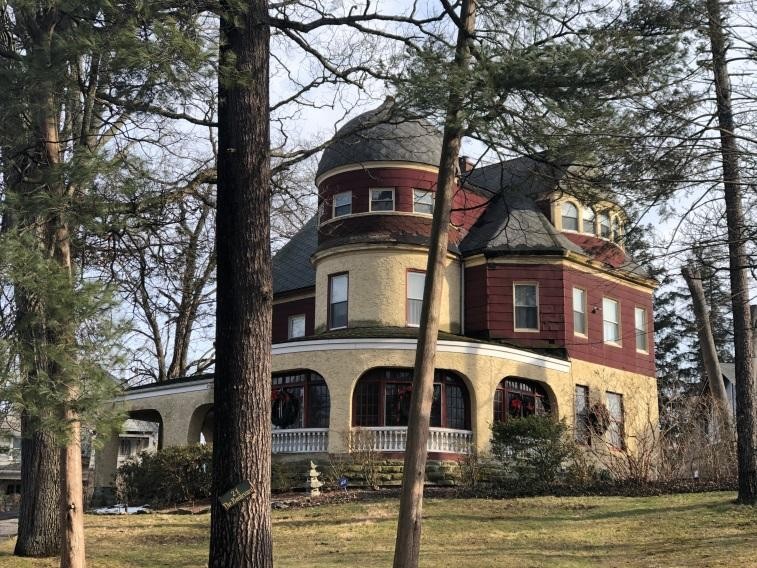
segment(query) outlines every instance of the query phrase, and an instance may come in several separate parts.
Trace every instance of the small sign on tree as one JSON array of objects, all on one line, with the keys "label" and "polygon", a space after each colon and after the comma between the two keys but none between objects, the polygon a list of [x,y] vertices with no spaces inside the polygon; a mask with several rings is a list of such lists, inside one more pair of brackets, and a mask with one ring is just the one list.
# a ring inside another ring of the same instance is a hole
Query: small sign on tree
[{"label": "small sign on tree", "polygon": [[219,499],[223,508],[227,511],[251,495],[253,491],[251,484],[247,481],[243,481],[229,491],[220,496]]}]

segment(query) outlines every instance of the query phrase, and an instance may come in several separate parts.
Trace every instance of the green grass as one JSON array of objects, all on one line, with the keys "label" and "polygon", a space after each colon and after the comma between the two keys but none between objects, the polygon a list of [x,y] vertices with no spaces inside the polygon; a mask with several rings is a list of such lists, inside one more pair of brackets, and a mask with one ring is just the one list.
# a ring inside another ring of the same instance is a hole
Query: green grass
[{"label": "green grass", "polygon": [[[757,566],[757,509],[733,505],[735,495],[728,492],[641,498],[534,498],[511,500],[426,500],[421,566],[434,567],[603,566],[685,567],[704,566]],[[275,566],[280,567],[385,567],[391,564],[398,501],[387,500],[274,511]],[[209,516],[146,515],[126,517],[87,517],[88,554],[91,567],[200,567],[206,565]],[[0,567],[9,568],[58,566],[54,560],[15,559],[11,556],[13,541],[0,542]]]}]

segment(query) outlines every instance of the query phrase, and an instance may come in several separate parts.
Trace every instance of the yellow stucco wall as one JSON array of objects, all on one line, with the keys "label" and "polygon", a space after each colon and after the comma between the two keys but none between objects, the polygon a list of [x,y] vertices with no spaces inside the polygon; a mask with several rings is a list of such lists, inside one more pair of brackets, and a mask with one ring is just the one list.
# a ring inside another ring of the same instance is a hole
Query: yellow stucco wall
[{"label": "yellow stucco wall", "polygon": [[[315,325],[316,334],[326,328],[327,311],[328,275],[342,272],[349,272],[348,313],[349,327],[406,326],[406,275],[408,269],[425,270],[427,262],[427,249],[400,245],[395,247],[338,247],[315,259],[316,278]],[[460,331],[460,270],[458,261],[450,255],[446,260],[446,272],[440,311],[440,328],[444,331],[456,333]]]},{"label": "yellow stucco wall", "polygon": [[[479,451],[487,451],[489,444],[489,430],[492,422],[494,394],[499,382],[506,377],[511,376],[543,382],[554,397],[552,403],[557,409],[557,416],[572,425],[574,421],[574,394],[576,384],[589,386],[591,399],[606,402],[606,391],[622,394],[624,398],[626,432],[629,436],[629,447],[633,449],[633,437],[658,421],[656,382],[655,378],[612,369],[581,361],[573,361],[565,371],[491,356],[445,351],[438,351],[436,368],[458,371],[467,384],[471,402],[471,422],[474,434],[474,444]],[[351,427],[352,405],[352,392],[359,377],[366,371],[375,367],[413,367],[415,351],[408,349],[370,349],[358,346],[354,349],[336,350],[323,349],[306,353],[296,353],[273,355],[273,372],[306,368],[320,373],[328,383],[331,401],[329,452],[343,452],[345,435]]]}]

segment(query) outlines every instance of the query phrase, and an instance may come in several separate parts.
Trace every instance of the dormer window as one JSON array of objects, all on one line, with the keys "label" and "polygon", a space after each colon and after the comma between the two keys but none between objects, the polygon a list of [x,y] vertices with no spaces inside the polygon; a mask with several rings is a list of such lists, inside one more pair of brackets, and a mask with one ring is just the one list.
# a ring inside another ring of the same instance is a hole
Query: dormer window
[{"label": "dormer window", "polygon": [[334,195],[333,200],[333,217],[338,217],[351,214],[352,212],[352,191],[339,193]]},{"label": "dormer window", "polygon": [[612,238],[614,242],[619,243],[622,241],[621,225],[619,219],[617,215],[613,215],[612,220]]},{"label": "dormer window", "polygon": [[394,203],[394,189],[380,188],[370,189],[370,195],[371,199],[370,204],[370,211],[394,211],[395,208]]},{"label": "dormer window", "polygon": [[607,239],[611,238],[612,231],[611,226],[609,213],[605,212],[599,213],[600,236]]},{"label": "dormer window", "polygon": [[594,235],[596,233],[596,229],[595,224],[596,216],[594,210],[590,207],[586,206],[583,208],[582,223],[582,233]]},{"label": "dormer window", "polygon": [[576,205],[570,202],[566,202],[562,204],[562,229],[569,231],[579,231],[579,224],[578,209]]}]

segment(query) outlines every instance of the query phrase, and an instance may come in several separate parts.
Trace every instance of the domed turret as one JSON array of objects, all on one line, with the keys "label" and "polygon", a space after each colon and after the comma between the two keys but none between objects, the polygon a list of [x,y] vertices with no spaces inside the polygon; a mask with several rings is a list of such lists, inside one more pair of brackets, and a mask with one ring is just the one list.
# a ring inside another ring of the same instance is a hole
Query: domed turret
[{"label": "domed turret", "polygon": [[375,162],[407,162],[438,166],[441,154],[442,136],[438,129],[427,120],[420,118],[410,118],[396,108],[393,98],[389,97],[382,105],[351,120],[338,131],[332,144],[326,148],[320,161],[316,177],[320,178],[323,174],[345,165]]}]

